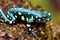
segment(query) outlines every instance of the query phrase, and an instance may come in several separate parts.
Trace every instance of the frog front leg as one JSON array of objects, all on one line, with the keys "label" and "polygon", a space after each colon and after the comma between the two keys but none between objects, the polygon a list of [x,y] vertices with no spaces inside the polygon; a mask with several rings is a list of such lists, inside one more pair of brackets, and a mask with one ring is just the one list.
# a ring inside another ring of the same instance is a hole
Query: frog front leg
[{"label": "frog front leg", "polygon": [[34,19],[30,18],[27,22],[27,24],[28,34],[33,35],[31,36],[35,36],[36,35],[36,31],[35,30],[31,25],[31,23],[32,23]]}]

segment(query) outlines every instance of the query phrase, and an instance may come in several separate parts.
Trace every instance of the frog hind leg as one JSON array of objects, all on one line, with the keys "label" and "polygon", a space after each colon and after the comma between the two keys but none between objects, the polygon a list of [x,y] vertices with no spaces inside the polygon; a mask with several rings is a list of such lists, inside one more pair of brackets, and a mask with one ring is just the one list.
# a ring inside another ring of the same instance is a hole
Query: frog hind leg
[{"label": "frog hind leg", "polygon": [[34,20],[30,18],[27,22],[27,28],[28,34],[32,35],[30,36],[35,36],[36,35],[36,31],[35,30],[31,25],[31,24],[33,21]]}]

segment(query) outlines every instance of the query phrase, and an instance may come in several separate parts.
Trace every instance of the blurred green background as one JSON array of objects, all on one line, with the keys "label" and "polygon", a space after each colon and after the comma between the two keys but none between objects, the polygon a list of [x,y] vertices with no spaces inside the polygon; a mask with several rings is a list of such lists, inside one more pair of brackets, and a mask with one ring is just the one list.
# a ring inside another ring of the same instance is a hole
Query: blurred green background
[{"label": "blurred green background", "polygon": [[51,3],[50,0],[30,0],[32,4],[36,5],[40,5],[42,8],[48,12],[50,12],[52,14],[52,18],[53,22],[60,25],[60,12],[55,11],[54,8],[53,8]]}]

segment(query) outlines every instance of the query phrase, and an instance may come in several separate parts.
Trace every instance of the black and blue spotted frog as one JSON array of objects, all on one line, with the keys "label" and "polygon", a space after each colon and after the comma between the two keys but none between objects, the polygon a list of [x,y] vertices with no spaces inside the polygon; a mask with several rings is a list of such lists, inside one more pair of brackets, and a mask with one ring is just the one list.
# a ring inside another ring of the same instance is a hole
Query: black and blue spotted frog
[{"label": "black and blue spotted frog", "polygon": [[45,11],[43,12],[38,11],[34,10],[30,10],[22,8],[11,8],[7,13],[6,17],[1,9],[0,10],[0,15],[5,22],[9,24],[12,24],[16,22],[17,20],[17,19],[27,22],[26,26],[27,24],[28,33],[31,35],[37,35],[35,34],[36,32],[34,30],[34,29],[31,25],[32,22],[38,22],[36,23],[41,22],[46,22],[50,20],[51,20],[51,14]]}]

